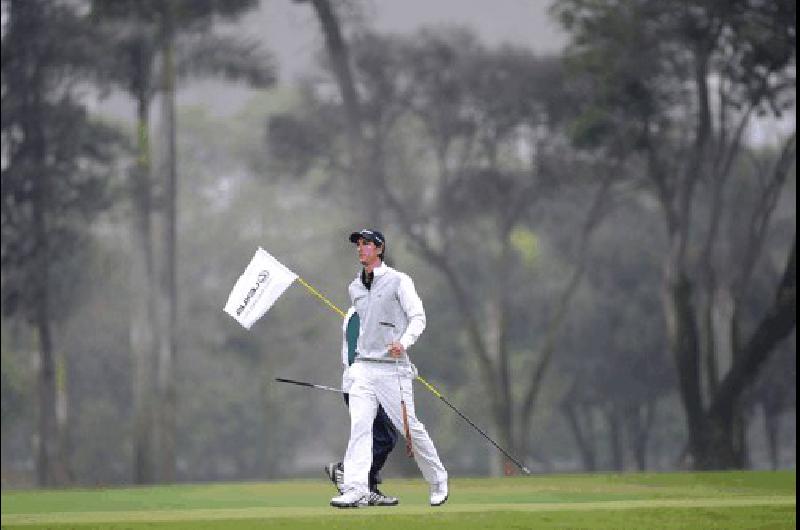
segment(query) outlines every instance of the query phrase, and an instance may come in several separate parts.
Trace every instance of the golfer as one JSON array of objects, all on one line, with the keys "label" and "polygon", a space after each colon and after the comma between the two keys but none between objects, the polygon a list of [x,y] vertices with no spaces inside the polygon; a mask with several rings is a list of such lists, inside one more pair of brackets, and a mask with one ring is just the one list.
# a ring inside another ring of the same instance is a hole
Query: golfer
[{"label": "golfer", "polygon": [[416,375],[416,369],[409,361],[407,349],[414,344],[425,328],[426,320],[423,306],[410,277],[384,264],[382,258],[387,242],[379,231],[366,229],[350,234],[350,241],[356,245],[359,261],[364,268],[349,286],[350,299],[360,318],[360,331],[354,363],[347,369],[343,379],[343,390],[349,393],[349,408],[351,420],[350,437],[344,461],[343,493],[333,498],[330,505],[341,508],[367,506],[369,497],[368,476],[372,461],[372,426],[380,404],[398,431],[404,432],[402,401],[406,404],[408,428],[413,446],[415,460],[430,488],[430,505],[437,506],[444,504],[448,497],[448,475],[423,424],[416,418],[413,401],[412,382]]}]

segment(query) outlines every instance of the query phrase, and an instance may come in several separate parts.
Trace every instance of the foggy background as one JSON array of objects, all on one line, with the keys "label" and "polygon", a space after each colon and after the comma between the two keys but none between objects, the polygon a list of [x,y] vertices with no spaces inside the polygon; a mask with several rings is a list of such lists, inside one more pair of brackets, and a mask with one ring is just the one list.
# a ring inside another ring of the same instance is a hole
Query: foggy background
[{"label": "foggy background", "polygon": [[[795,166],[796,31],[794,2],[733,2],[730,9],[663,1],[608,3],[525,1],[251,1],[207,2],[3,0],[2,487],[19,487],[321,477],[322,465],[343,458],[350,424],[342,396],[273,382],[276,376],[340,386],[341,318],[295,283],[249,332],[221,311],[229,292],[259,245],[344,309],[349,306],[346,287],[360,269],[348,233],[366,226],[385,233],[391,266],[410,274],[425,305],[429,327],[409,353],[421,376],[534,472],[796,468],[796,189]],[[415,386],[416,410],[454,476],[498,475],[515,471],[490,444],[419,384]],[[400,449],[391,455],[383,477],[419,475]]]}]

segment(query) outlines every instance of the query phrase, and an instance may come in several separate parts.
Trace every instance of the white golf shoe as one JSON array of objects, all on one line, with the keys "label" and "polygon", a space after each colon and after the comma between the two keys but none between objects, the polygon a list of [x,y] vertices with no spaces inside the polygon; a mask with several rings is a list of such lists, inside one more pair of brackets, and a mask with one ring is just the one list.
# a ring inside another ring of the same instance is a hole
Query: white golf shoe
[{"label": "white golf shoe", "polygon": [[448,481],[432,484],[430,486],[430,506],[441,506],[447,501],[449,493],[448,490]]},{"label": "white golf shoe", "polygon": [[332,498],[329,505],[339,508],[356,508],[368,505],[368,494],[363,493],[355,489],[349,489],[340,495]]}]

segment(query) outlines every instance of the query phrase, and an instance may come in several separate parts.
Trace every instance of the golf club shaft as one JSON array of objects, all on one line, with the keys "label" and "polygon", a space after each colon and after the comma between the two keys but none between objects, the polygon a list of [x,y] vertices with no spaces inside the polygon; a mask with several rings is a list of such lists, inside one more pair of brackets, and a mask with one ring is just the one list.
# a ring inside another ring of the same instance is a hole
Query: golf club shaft
[{"label": "golf club shaft", "polygon": [[343,390],[328,386],[315,384],[306,382],[289,379],[281,378],[275,378],[276,381],[281,382],[293,384],[322,390],[331,391],[339,393],[345,393]]},{"label": "golf club shaft", "polygon": [[500,446],[480,428],[476,425],[467,417],[462,413],[446,399],[441,394],[438,390],[420,376],[417,376],[417,379],[442,401],[454,411],[471,426],[489,441],[496,448],[511,461],[522,471],[526,474],[531,474],[529,469]]}]

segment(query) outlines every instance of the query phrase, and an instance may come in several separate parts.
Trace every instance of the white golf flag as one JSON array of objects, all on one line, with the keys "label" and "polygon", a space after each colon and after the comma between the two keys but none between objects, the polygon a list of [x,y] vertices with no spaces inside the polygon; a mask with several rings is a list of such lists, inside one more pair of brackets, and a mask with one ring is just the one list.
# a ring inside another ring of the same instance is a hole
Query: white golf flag
[{"label": "white golf flag", "polygon": [[269,310],[274,303],[292,283],[298,276],[287,268],[260,246],[249,264],[234,286],[223,311],[229,314],[247,330]]}]

